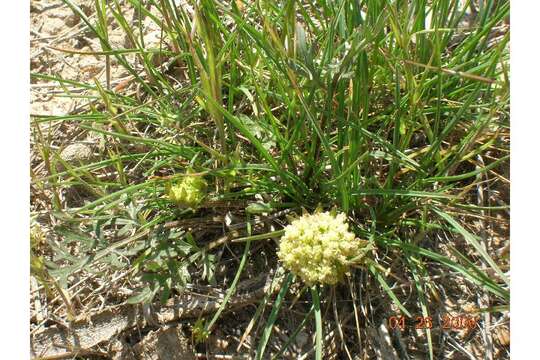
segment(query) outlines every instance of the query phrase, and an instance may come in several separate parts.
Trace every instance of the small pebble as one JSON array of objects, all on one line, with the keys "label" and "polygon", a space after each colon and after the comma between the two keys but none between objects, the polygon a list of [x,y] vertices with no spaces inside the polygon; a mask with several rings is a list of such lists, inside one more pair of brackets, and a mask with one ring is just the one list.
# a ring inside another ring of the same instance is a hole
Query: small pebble
[{"label": "small pebble", "polygon": [[60,157],[65,161],[71,164],[84,163],[91,159],[93,155],[91,148],[87,145],[80,143],[76,143],[67,146],[61,153]]}]

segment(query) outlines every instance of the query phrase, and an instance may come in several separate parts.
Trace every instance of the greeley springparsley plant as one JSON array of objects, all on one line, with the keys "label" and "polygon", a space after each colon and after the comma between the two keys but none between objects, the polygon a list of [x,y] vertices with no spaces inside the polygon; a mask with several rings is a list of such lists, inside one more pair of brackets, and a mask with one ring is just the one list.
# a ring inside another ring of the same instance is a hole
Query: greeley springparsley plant
[{"label": "greeley springparsley plant", "polygon": [[169,199],[181,207],[190,208],[195,208],[205,199],[207,185],[206,181],[200,176],[185,176],[176,184],[170,185],[167,187]]},{"label": "greeley springparsley plant", "polygon": [[317,212],[310,215],[305,215],[293,221],[285,229],[285,233],[281,239],[278,255],[285,267],[298,276],[310,286],[316,283],[333,285],[340,281],[351,265],[362,259],[369,249],[368,242],[356,238],[354,234],[348,230],[345,213],[335,215],[329,212]]}]

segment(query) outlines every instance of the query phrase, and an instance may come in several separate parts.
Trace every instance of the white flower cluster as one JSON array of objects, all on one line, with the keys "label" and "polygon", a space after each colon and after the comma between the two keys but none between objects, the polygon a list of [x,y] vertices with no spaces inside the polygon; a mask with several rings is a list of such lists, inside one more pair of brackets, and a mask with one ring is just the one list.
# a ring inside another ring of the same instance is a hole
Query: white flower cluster
[{"label": "white flower cluster", "polygon": [[317,212],[311,215],[305,215],[295,220],[285,228],[285,232],[281,240],[278,255],[284,266],[310,285],[317,283],[333,285],[340,281],[348,269],[350,260],[363,252],[365,243],[356,238],[353,233],[349,231],[345,214],[340,213],[335,216],[328,212]]}]

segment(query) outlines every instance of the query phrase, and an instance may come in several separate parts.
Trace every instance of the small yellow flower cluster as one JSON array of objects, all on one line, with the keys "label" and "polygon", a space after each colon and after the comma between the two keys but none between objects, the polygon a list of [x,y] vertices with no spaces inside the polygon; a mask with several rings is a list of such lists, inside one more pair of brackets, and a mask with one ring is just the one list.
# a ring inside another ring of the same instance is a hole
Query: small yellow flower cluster
[{"label": "small yellow flower cluster", "polygon": [[207,183],[201,176],[184,176],[180,182],[168,187],[168,195],[170,200],[182,207],[195,208],[202,202],[206,194]]},{"label": "small yellow flower cluster", "polygon": [[284,266],[310,285],[317,283],[333,285],[340,281],[348,269],[349,261],[364,251],[365,242],[355,238],[354,234],[348,230],[345,214],[341,213],[336,216],[328,212],[317,212],[311,215],[305,215],[295,220],[285,228],[285,233],[281,239],[278,255]]},{"label": "small yellow flower cluster", "polygon": [[35,224],[31,227],[30,232],[30,242],[31,250],[36,250],[43,245],[46,241],[46,237],[40,225],[36,224]]}]

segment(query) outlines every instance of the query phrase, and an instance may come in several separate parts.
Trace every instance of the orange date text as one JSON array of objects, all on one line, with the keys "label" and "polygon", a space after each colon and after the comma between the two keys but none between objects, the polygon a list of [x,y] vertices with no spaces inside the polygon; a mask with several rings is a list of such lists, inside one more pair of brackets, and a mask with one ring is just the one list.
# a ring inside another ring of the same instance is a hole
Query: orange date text
[{"label": "orange date text", "polygon": [[[410,319],[406,319],[405,316],[390,316],[387,324],[390,329],[400,329],[402,332],[407,327],[413,327],[416,329],[431,329],[435,327],[434,320],[431,316],[415,316]],[[477,318],[472,316],[462,315],[453,316],[447,314],[442,316],[437,325],[444,330],[452,330],[471,329],[477,327]]]}]

